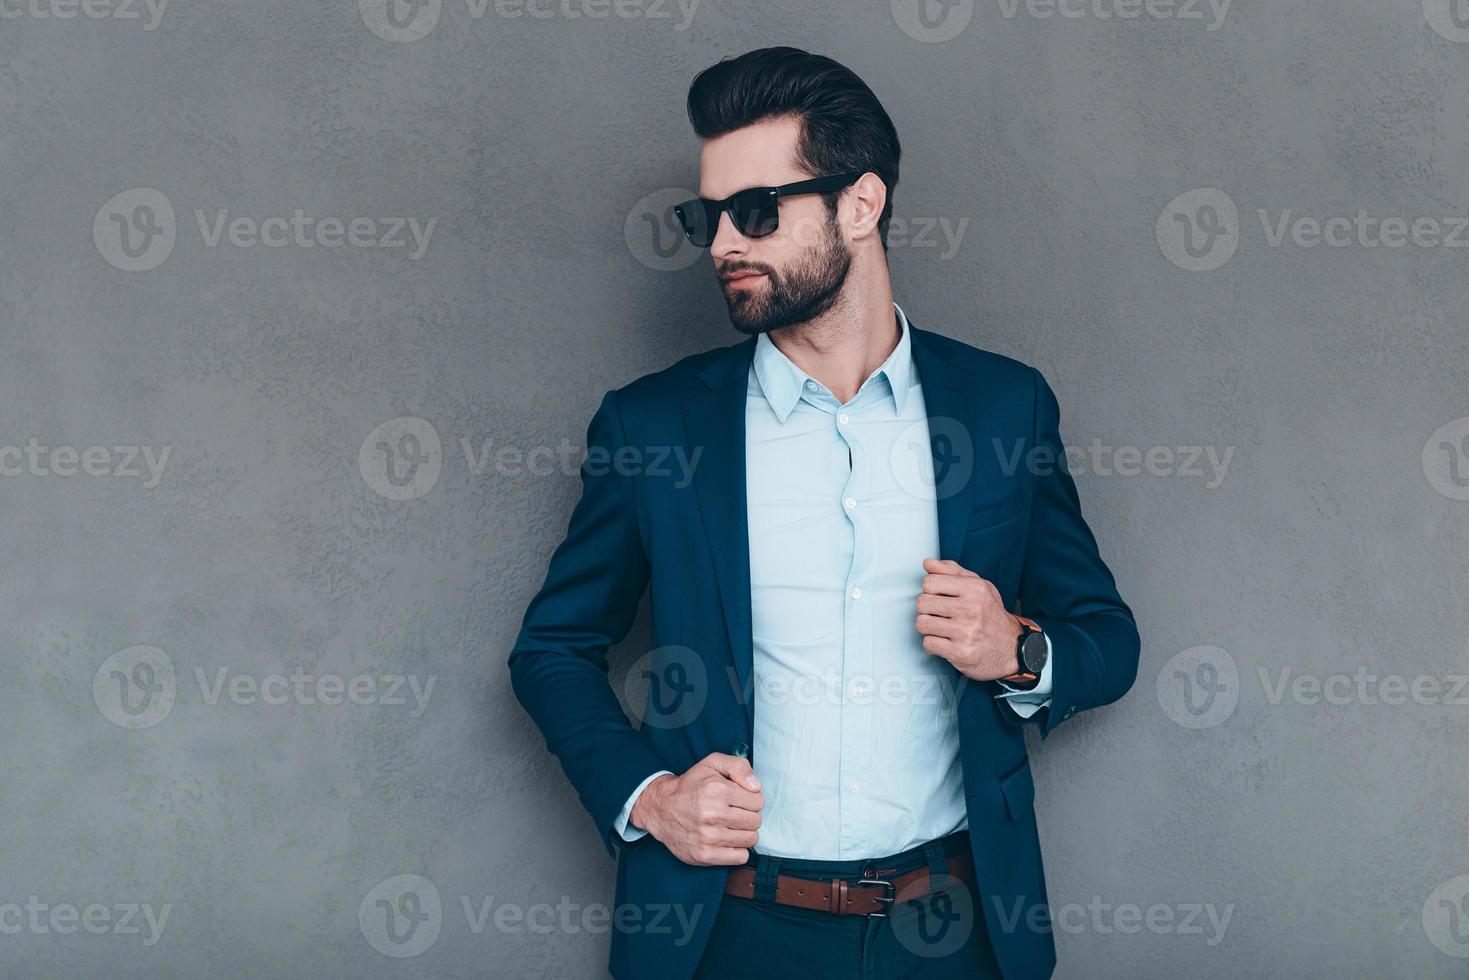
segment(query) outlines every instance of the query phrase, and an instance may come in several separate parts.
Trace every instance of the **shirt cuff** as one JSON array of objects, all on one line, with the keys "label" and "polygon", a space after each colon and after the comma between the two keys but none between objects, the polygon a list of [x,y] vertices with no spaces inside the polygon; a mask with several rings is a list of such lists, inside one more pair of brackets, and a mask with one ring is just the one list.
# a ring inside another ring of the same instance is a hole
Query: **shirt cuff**
[{"label": "shirt cuff", "polygon": [[1042,708],[1049,707],[1052,693],[1052,671],[1054,660],[1050,637],[1047,634],[1046,639],[1048,649],[1046,662],[1039,676],[1037,686],[1028,690],[1021,690],[1010,686],[1001,679],[998,683],[1005,689],[997,697],[1008,701],[1010,707],[1021,719],[1028,719]]},{"label": "shirt cuff", "polygon": [[647,831],[631,826],[629,822],[632,810],[638,798],[646,787],[655,779],[662,775],[675,775],[669,771],[661,770],[647,777],[632,793],[613,824],[614,831],[625,841],[631,843],[647,835]]}]

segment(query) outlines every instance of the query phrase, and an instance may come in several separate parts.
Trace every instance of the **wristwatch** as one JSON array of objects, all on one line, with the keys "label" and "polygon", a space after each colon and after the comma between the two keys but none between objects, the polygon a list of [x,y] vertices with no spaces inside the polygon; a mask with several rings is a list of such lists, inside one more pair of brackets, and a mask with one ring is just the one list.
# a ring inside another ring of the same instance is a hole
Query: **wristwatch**
[{"label": "wristwatch", "polygon": [[1024,617],[1016,616],[1021,625],[1021,632],[1017,640],[1017,658],[1019,669],[1016,673],[1000,678],[1005,683],[1015,688],[1026,689],[1035,687],[1039,682],[1040,675],[1046,663],[1049,651],[1049,646],[1045,634],[1035,622]]}]

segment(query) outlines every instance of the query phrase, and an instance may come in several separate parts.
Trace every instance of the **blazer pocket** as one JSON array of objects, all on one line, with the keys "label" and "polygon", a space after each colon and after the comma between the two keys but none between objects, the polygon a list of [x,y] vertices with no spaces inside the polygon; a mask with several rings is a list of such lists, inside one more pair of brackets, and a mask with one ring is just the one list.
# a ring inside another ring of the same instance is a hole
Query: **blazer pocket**
[{"label": "blazer pocket", "polygon": [[998,500],[977,505],[971,508],[966,527],[967,533],[1000,524],[1022,514],[1027,504],[1025,492],[1022,488]]},{"label": "blazer pocket", "polygon": [[1005,799],[1008,812],[1012,820],[1022,820],[1033,812],[1033,806],[1035,790],[1031,768],[1027,758],[1016,771],[1000,779],[1000,789]]}]

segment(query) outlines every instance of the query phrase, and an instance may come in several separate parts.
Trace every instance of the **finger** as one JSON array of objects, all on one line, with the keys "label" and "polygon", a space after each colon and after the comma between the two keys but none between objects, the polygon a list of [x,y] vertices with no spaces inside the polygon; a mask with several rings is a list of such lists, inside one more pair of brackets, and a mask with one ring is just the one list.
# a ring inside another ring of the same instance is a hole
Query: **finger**
[{"label": "finger", "polygon": [[707,847],[752,848],[758,841],[758,834],[755,830],[735,829],[720,826],[711,825],[703,828],[698,838],[700,846]]},{"label": "finger", "polygon": [[926,652],[949,659],[957,655],[958,651],[957,644],[951,639],[932,635],[924,637],[922,644]]},{"label": "finger", "polygon": [[700,862],[710,866],[743,865],[749,861],[749,850],[741,848],[716,847],[704,850],[699,855]]},{"label": "finger", "polygon": [[964,614],[966,606],[962,600],[949,596],[925,594],[919,594],[916,600],[916,608],[919,613],[950,618],[958,618]]},{"label": "finger", "polygon": [[931,595],[962,596],[968,588],[972,587],[973,578],[950,574],[934,573],[925,576],[921,582],[922,592]]},{"label": "finger", "polygon": [[965,568],[956,561],[928,558],[923,561],[924,570],[932,574],[945,574],[966,577],[979,577],[976,573]]},{"label": "finger", "polygon": [[763,808],[765,800],[763,793],[748,791],[736,783],[725,783],[725,792],[717,796],[725,805],[743,810],[757,813]]},{"label": "finger", "polygon": [[746,831],[758,831],[761,825],[761,818],[759,812],[731,806],[725,809],[719,819],[719,825],[735,830]]},{"label": "finger", "polygon": [[747,759],[721,753],[711,753],[702,760],[703,763],[739,786],[747,787],[749,790],[756,791],[760,790],[760,784]]},{"label": "finger", "polygon": [[915,621],[915,628],[922,635],[956,640],[963,626],[955,620],[943,617],[928,615],[919,615]]}]

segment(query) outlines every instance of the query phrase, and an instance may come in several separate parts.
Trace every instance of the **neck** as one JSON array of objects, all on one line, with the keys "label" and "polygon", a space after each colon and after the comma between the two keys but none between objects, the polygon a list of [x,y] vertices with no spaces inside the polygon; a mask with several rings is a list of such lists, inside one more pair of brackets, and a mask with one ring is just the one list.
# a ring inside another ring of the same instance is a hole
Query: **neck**
[{"label": "neck", "polygon": [[859,276],[854,267],[844,289],[831,309],[817,318],[773,331],[769,335],[771,342],[788,358],[806,373],[826,386],[840,402],[845,403],[855,396],[862,383],[887,359],[899,342],[900,335],[885,263],[876,275]]}]

